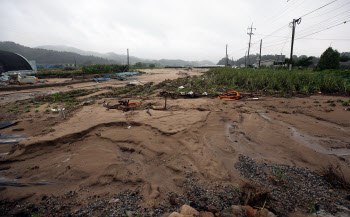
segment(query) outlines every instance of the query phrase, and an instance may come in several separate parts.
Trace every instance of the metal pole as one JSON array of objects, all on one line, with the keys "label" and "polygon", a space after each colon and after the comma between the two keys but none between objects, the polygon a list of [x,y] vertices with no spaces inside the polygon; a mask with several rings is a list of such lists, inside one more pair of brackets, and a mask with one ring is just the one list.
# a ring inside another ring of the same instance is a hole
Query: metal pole
[{"label": "metal pole", "polygon": [[293,52],[294,44],[295,32],[296,24],[300,24],[301,20],[301,18],[297,19],[293,19],[292,26],[293,24],[292,29],[292,33],[291,48],[290,58],[289,71],[291,71],[293,66],[292,63],[293,65]]},{"label": "metal pole", "polygon": [[228,45],[226,43],[226,68],[228,65],[228,58],[227,49]]},{"label": "metal pole", "polygon": [[127,49],[127,64],[129,68],[129,49]]},{"label": "metal pole", "polygon": [[262,45],[262,41],[261,39],[260,48],[259,61],[259,69],[261,65],[261,57]]},{"label": "metal pole", "polygon": [[252,30],[253,32],[253,26],[252,28],[253,24],[253,22],[250,28],[248,27],[248,31],[250,29],[250,32],[246,33],[249,35],[249,39],[248,52],[248,57],[247,61],[248,59],[246,67],[249,65],[249,60],[250,62],[249,57],[250,53],[251,39],[252,34],[253,36]]},{"label": "metal pole", "polygon": [[293,19],[292,26],[293,24],[292,29],[292,34],[291,49],[290,58],[289,67],[289,71],[293,70],[292,69],[293,57],[293,49],[294,43],[295,27],[295,19]]}]

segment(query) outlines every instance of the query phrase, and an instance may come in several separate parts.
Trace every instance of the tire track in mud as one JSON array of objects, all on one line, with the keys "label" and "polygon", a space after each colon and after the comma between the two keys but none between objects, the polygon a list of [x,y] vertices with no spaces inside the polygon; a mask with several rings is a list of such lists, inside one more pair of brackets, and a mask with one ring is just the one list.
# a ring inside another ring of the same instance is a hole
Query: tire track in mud
[{"label": "tire track in mud", "polygon": [[[292,137],[296,142],[301,143],[312,149],[317,152],[324,154],[330,155],[334,155],[339,157],[344,156],[350,156],[350,151],[346,149],[333,149],[329,150],[323,147],[319,144],[322,140],[326,141],[327,139],[323,138],[319,138],[309,135],[308,134],[299,132],[296,128],[289,124],[281,120],[277,121],[275,121],[270,118],[263,113],[258,113],[259,115],[267,121],[275,124],[279,124],[282,126],[286,127],[290,130]],[[327,138],[330,138],[331,142],[343,143],[345,142],[336,138],[331,138],[331,136],[327,136]]]}]

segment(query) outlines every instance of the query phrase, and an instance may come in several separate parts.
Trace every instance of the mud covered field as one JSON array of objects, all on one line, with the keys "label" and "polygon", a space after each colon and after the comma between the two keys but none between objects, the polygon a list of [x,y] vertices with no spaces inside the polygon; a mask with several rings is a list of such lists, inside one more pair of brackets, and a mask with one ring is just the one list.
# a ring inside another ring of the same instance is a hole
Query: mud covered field
[{"label": "mud covered field", "polygon": [[[347,184],[350,180],[350,114],[344,102],[349,101],[348,97],[316,95],[306,97],[284,98],[261,96],[255,101],[253,96],[247,96],[240,100],[228,102],[209,97],[167,99],[167,110],[146,110],[150,105],[163,106],[165,100],[156,93],[146,97],[133,97],[129,100],[139,103],[140,108],[128,112],[112,109],[108,110],[103,105],[104,100],[116,105],[116,98],[93,97],[108,90],[100,88],[86,95],[77,97],[86,103],[70,103],[65,120],[60,113],[46,112],[48,108],[64,106],[55,102],[3,104],[1,108],[2,115],[1,122],[15,120],[17,124],[0,130],[0,132],[31,136],[17,144],[0,144],[0,216],[29,216],[37,214],[41,216],[131,216],[158,216],[178,210],[185,203],[200,211],[208,211],[208,207],[215,206],[218,213],[232,205],[249,205],[256,209],[266,208],[278,216],[302,216],[315,211],[324,216],[348,215],[350,207],[350,192]],[[23,111],[31,106],[29,112],[13,112],[8,109]]]}]

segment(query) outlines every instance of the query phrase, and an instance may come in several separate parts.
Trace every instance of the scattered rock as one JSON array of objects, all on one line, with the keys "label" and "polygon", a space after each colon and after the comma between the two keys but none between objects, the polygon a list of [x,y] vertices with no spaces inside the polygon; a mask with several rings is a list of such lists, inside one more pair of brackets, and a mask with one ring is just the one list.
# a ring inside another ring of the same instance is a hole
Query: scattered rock
[{"label": "scattered rock", "polygon": [[229,207],[220,212],[220,217],[227,217],[240,216],[244,216],[246,212],[245,211],[241,206],[237,206],[236,205]]},{"label": "scattered rock", "polygon": [[187,205],[183,205],[180,209],[181,210],[179,210],[182,215],[198,215],[199,213],[197,210]]},{"label": "scattered rock", "polygon": [[218,210],[215,206],[211,205],[208,207],[208,211],[213,213],[217,213],[218,211]]},{"label": "scattered rock", "polygon": [[167,217],[183,217],[185,216],[177,212],[174,212],[172,213]]},{"label": "scattered rock", "polygon": [[253,207],[247,206],[243,206],[242,208],[245,210],[248,217],[259,217],[259,212],[257,210],[252,208]]},{"label": "scattered rock", "polygon": [[206,212],[202,211],[200,212],[199,213],[199,217],[215,217],[213,213],[211,212]]}]

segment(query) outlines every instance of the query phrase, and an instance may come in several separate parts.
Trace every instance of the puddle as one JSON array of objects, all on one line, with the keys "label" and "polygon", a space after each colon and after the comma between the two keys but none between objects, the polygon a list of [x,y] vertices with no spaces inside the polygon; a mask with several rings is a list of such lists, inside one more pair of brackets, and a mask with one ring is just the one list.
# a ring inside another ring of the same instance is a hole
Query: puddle
[{"label": "puddle", "polygon": [[53,185],[57,183],[54,183],[48,182],[44,180],[34,183],[22,183],[16,182],[19,180],[17,179],[12,179],[5,177],[0,177],[0,186],[4,186],[19,187],[39,186],[48,185]]},{"label": "puddle", "polygon": [[10,144],[17,143],[29,137],[29,136],[20,135],[10,134],[3,133],[1,134],[0,135],[0,144]]},{"label": "puddle", "polygon": [[260,116],[269,121],[271,121],[271,118],[270,118],[263,113],[258,113]]},{"label": "puddle", "polygon": [[303,141],[307,146],[317,152],[329,155],[342,156],[350,156],[350,151],[347,149],[327,149],[316,143],[314,142],[318,139],[307,135],[304,135],[298,132],[295,128],[291,127],[290,128],[291,132],[292,130],[292,135],[299,140]]}]

